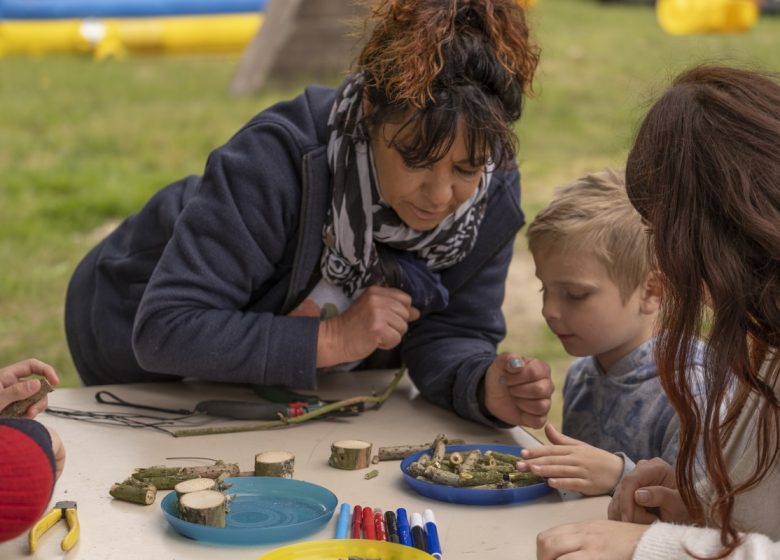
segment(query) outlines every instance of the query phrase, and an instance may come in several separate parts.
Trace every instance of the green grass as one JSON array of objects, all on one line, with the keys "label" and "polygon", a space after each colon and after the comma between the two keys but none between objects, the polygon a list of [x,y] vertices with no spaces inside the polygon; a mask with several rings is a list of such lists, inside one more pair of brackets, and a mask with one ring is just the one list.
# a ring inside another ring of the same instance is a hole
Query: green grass
[{"label": "green grass", "polygon": [[[62,325],[63,299],[70,273],[83,255],[116,223],[139,208],[158,188],[184,175],[201,171],[209,151],[227,140],[252,115],[275,101],[294,95],[298,88],[275,88],[254,99],[230,98],[226,88],[238,62],[238,57],[139,57],[101,62],[80,56],[0,57],[0,365],[33,356],[54,364],[67,386],[78,383],[65,343]],[[638,122],[648,102],[678,69],[699,61],[722,61],[777,70],[776,54],[780,45],[780,18],[763,18],[751,32],[738,35],[671,37],[659,30],[651,8],[603,4],[587,0],[540,0],[531,17],[543,52],[533,98],[528,100],[518,131],[520,138],[519,158],[524,179],[524,208],[530,218],[547,202],[553,189],[583,173],[607,166],[621,166]],[[509,317],[509,336],[504,345],[553,362],[558,387],[568,358],[540,325],[531,338],[518,326],[530,318]],[[527,258],[523,237],[518,238],[518,257]],[[536,291],[536,286],[512,286],[508,289]],[[560,405],[557,401],[552,416],[558,419]]]}]

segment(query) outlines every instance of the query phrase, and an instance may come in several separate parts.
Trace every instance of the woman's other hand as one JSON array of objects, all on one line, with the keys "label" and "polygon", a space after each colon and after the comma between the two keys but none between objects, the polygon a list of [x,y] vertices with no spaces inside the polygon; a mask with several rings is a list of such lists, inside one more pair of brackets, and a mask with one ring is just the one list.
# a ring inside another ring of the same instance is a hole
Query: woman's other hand
[{"label": "woman's other hand", "polygon": [[[36,359],[28,359],[0,369],[0,411],[12,403],[25,399],[35,394],[40,388],[41,384],[38,379],[24,380],[24,378],[34,375],[39,375],[45,378],[52,386],[59,383],[58,377],[53,367]],[[31,418],[44,411],[48,405],[48,400],[45,395],[41,400],[35,403],[28,408],[23,416]]]},{"label": "woman's other hand", "polygon": [[345,312],[332,319],[326,320],[320,323],[317,347],[317,367],[322,368],[363,359],[378,349],[392,349],[398,345],[408,330],[408,324],[419,318],[420,314],[412,305],[410,296],[402,290],[377,286],[371,286],[362,293]]},{"label": "woman's other hand", "polygon": [[608,494],[615,487],[623,472],[623,460],[620,456],[595,447],[576,439],[561,434],[550,424],[546,424],[545,433],[552,445],[523,449],[521,454],[522,459],[518,464],[518,470],[529,471],[534,474],[548,479],[547,482],[552,488],[576,491],[589,496]]},{"label": "woman's other hand", "polygon": [[[616,490],[608,509],[608,519],[638,523],[649,524],[659,519],[663,521],[680,523],[689,521],[689,515],[677,489],[674,468],[660,458],[639,461],[636,468],[625,476]],[[654,507],[655,512],[647,510]]]},{"label": "woman's other hand", "polygon": [[630,560],[642,536],[648,527],[644,525],[603,520],[597,520],[572,524],[561,525],[541,532],[537,537],[537,560],[551,560],[559,558],[576,558],[580,560]]},{"label": "woman's other hand", "polygon": [[550,406],[553,387],[549,365],[538,359],[524,359],[512,353],[503,353],[496,358],[487,371],[485,379],[485,407],[495,417],[507,423],[535,428],[541,428],[545,423]]}]

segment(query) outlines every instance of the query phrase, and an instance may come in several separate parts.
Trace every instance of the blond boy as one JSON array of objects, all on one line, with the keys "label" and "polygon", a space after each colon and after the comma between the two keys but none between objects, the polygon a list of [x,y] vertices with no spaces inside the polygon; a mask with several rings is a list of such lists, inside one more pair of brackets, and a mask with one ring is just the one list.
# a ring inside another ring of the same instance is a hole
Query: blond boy
[{"label": "blond boy", "polygon": [[[678,440],[676,416],[659,383],[654,357],[654,326],[660,306],[661,285],[648,257],[646,233],[640,217],[627,198],[623,172],[606,170],[584,177],[558,190],[552,202],[539,213],[527,231],[529,245],[542,286],[543,314],[548,325],[570,355],[579,357],[568,370],[563,391],[563,435],[548,423],[545,429],[551,445],[524,451],[520,466],[546,478],[552,487],[594,495],[611,493],[624,474],[634,468],[635,461],[658,456],[673,464],[677,454]],[[694,371],[701,367],[700,359],[688,369]]]}]

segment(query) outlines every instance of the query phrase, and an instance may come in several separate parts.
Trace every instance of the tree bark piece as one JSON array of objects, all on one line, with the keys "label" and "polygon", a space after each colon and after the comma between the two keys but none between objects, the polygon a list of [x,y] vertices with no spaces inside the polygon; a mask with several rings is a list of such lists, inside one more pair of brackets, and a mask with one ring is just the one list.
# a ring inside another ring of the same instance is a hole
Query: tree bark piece
[{"label": "tree bark piece", "polygon": [[189,480],[183,481],[175,485],[174,490],[176,492],[177,498],[180,502],[183,495],[192,492],[217,489],[217,483],[214,479],[206,478],[195,478]]},{"label": "tree bark piece", "polygon": [[288,478],[289,479],[293,478],[295,457],[293,453],[286,451],[267,451],[256,454],[254,472],[255,476],[262,476]]},{"label": "tree bark piece", "polygon": [[[423,444],[416,444],[379,447],[378,450],[378,455],[379,461],[397,460],[401,460],[416,452],[431,449],[433,443],[425,443]],[[447,444],[451,445],[462,444],[466,442],[462,439],[448,439]]]},{"label": "tree bark piece", "polygon": [[440,467],[441,462],[444,458],[446,451],[447,442],[447,438],[445,434],[438,434],[435,438],[431,446],[432,455],[431,457],[433,466]]},{"label": "tree bark piece", "polygon": [[44,398],[48,393],[54,390],[46,378],[39,378],[40,384],[40,388],[36,393],[25,399],[13,402],[8,405],[0,411],[0,417],[22,417],[29,407]]},{"label": "tree bark piece", "polygon": [[120,500],[143,505],[151,505],[156,499],[157,488],[151,484],[147,484],[132,478],[130,478],[121,483],[114,483],[110,489],[109,493],[113,497]]},{"label": "tree bark piece", "polygon": [[202,490],[204,491],[192,492],[183,495],[179,503],[179,514],[181,519],[194,523],[215,527],[225,528],[226,506],[226,498],[224,494],[220,492],[212,490]]},{"label": "tree bark piece", "polygon": [[335,468],[349,470],[353,470],[367,468],[370,464],[372,444],[361,440],[342,440],[331,443],[331,454],[328,464]]}]

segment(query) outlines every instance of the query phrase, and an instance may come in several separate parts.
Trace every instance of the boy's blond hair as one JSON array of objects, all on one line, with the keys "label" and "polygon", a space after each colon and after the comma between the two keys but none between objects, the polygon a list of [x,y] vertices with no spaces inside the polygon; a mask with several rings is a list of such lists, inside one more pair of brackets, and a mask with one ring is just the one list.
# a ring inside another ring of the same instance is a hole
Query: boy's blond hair
[{"label": "boy's blond hair", "polygon": [[548,251],[590,251],[604,264],[611,279],[618,287],[624,302],[639,287],[648,272],[653,269],[647,246],[647,236],[641,217],[631,204],[626,194],[624,170],[607,169],[600,172],[589,174],[557,190],[553,199],[535,218],[526,232],[530,251],[535,255]]}]

